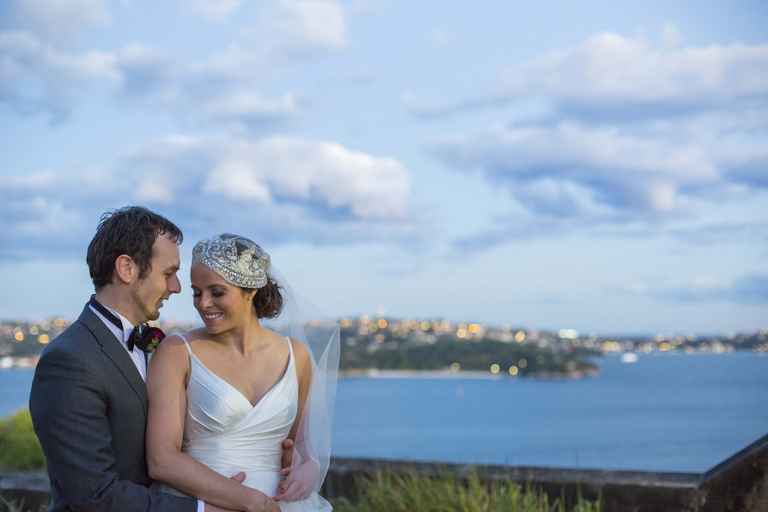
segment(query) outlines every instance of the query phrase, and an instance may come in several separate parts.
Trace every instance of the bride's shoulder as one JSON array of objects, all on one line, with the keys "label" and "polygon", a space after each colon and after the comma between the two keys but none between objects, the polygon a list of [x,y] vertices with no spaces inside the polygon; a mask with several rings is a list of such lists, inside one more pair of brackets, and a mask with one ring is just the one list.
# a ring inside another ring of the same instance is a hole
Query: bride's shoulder
[{"label": "bride's shoulder", "polygon": [[186,342],[191,344],[195,342],[202,341],[211,340],[204,328],[198,328],[186,331],[176,331],[172,333],[168,336],[169,340],[171,337],[181,343]]},{"label": "bride's shoulder", "polygon": [[203,329],[195,329],[188,331],[178,331],[171,333],[163,339],[163,341],[160,346],[169,349],[178,349],[183,347],[187,344],[197,341],[203,338]]},{"label": "bride's shoulder", "polygon": [[290,337],[292,338],[288,338],[291,344],[297,366],[301,375],[310,368],[310,353],[306,345],[300,340]]},{"label": "bride's shoulder", "polygon": [[208,339],[207,332],[204,328],[201,327],[184,332],[179,334],[189,342],[197,341],[202,340]]}]

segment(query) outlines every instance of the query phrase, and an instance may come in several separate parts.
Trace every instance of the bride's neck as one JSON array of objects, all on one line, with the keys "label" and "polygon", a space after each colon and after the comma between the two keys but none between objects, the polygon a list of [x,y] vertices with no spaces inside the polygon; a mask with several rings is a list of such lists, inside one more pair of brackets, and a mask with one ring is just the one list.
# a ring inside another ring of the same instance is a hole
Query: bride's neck
[{"label": "bride's neck", "polygon": [[241,354],[246,355],[251,352],[262,344],[259,340],[264,338],[263,334],[265,330],[256,316],[252,315],[246,319],[239,325],[233,327],[233,328],[222,333],[218,337],[219,341],[229,346]]}]

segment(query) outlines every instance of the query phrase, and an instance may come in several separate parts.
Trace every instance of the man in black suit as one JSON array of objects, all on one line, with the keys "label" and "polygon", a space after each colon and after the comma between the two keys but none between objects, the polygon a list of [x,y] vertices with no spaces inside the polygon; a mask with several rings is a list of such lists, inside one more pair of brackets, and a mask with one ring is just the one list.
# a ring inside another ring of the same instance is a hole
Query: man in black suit
[{"label": "man in black suit", "polygon": [[[142,207],[126,207],[102,216],[96,233],[88,248],[87,261],[96,292],[78,319],[44,350],[36,369],[30,397],[30,408],[35,430],[46,457],[52,496],[51,511],[77,510],[88,511],[149,511],[214,512],[220,509],[192,498],[179,497],[151,489],[145,456],[145,433],[147,414],[146,370],[148,357],[140,348],[139,330],[133,327],[158,318],[163,302],[181,289],[177,274],[180,262],[178,246],[183,238],[181,230],[166,218]],[[253,489],[252,501],[243,507],[249,511],[278,511],[275,502]],[[245,475],[241,473],[232,477],[241,483]]]}]

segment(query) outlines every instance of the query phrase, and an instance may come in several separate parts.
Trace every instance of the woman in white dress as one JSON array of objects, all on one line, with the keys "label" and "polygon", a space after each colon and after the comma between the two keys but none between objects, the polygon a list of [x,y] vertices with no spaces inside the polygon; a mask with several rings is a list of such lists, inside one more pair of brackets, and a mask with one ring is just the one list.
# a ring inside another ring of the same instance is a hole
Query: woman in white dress
[{"label": "woman in white dress", "polygon": [[[285,310],[296,305],[286,286],[274,279],[268,255],[250,239],[226,233],[200,242],[194,247],[191,274],[194,303],[205,327],[166,338],[154,354],[148,375],[149,409],[147,437],[147,458],[150,477],[164,484],[164,490],[195,496],[207,504],[231,510],[300,512],[331,511],[331,505],[317,494],[327,471],[330,453],[330,424],[338,363],[338,328],[319,346],[309,344],[299,319],[285,320]],[[281,445],[285,439],[292,439],[296,448],[292,468],[281,470]],[[264,321],[275,317],[290,325],[289,337],[266,327]],[[230,477],[240,472],[246,473],[242,485]]]}]

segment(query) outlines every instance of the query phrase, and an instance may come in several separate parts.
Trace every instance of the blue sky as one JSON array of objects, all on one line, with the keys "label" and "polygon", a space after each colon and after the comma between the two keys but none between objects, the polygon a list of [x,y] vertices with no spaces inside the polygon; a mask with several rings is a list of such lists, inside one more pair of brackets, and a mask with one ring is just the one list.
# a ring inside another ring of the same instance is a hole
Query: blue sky
[{"label": "blue sky", "polygon": [[[0,213],[5,225],[0,236],[0,317],[76,316],[91,289],[83,256],[100,212],[127,204],[142,204],[168,215],[185,230],[183,282],[188,284],[189,251],[196,240],[224,230],[244,234],[264,245],[277,266],[306,297],[332,316],[363,313],[487,322],[539,328],[574,328],[583,332],[704,333],[768,329],[768,22],[765,2],[591,2],[481,3],[359,1],[273,1],[11,0],[0,6],[0,136],[3,140]],[[195,319],[188,288],[164,309],[165,318]]]}]

